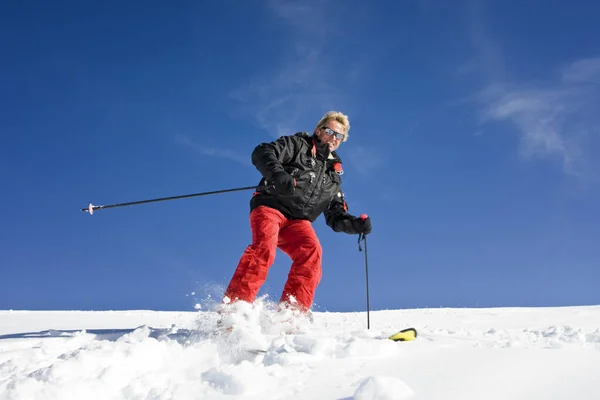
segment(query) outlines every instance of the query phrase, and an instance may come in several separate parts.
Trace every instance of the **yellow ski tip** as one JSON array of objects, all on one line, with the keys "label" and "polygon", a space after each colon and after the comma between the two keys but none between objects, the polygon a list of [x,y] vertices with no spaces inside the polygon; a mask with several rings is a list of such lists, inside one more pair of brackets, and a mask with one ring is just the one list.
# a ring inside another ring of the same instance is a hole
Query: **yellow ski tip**
[{"label": "yellow ski tip", "polygon": [[416,329],[412,328],[408,328],[400,331],[397,333],[389,337],[390,340],[397,341],[409,341],[413,340],[417,338],[417,333]]}]

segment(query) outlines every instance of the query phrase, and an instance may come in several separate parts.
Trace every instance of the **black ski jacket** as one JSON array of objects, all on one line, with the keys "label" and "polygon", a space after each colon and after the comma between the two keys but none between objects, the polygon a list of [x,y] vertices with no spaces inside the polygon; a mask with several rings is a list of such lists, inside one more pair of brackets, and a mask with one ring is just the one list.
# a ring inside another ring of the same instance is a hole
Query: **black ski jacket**
[{"label": "black ski jacket", "polygon": [[[335,151],[330,153],[326,144],[320,142],[318,138],[305,132],[299,132],[294,135],[281,137],[273,142],[259,144],[252,153],[252,162],[263,176],[255,193],[250,202],[251,211],[261,205],[276,209],[290,219],[302,219],[314,222],[320,214],[325,213],[326,222],[335,232],[357,233],[351,222],[355,217],[347,213],[348,208],[341,187],[341,160]],[[280,195],[273,188],[272,176],[282,171],[289,173],[296,181],[295,192],[291,195]]]}]

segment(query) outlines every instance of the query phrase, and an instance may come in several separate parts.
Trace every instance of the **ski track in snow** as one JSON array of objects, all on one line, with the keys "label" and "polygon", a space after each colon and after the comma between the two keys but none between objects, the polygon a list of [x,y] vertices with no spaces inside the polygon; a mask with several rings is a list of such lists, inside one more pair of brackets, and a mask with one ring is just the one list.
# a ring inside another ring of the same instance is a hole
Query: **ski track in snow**
[{"label": "ski track in snow", "polygon": [[[396,310],[371,312],[371,330],[366,330],[366,313],[315,313],[315,323],[302,322],[298,327],[299,333],[285,334],[282,325],[270,321],[274,314],[259,304],[231,334],[215,334],[217,314],[209,312],[97,311],[0,311],[0,400],[33,399],[283,399],[559,399],[600,399],[600,307]],[[393,342],[384,338],[410,325],[418,329],[420,337],[410,342]]]}]

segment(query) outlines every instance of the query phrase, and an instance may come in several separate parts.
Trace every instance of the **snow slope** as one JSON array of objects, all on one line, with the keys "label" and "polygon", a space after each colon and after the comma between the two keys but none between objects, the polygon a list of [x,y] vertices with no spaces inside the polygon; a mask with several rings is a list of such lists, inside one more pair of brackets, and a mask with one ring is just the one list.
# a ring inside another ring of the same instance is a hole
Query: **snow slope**
[{"label": "snow slope", "polygon": [[[563,399],[600,400],[600,306],[551,308],[459,309],[422,309],[371,312],[371,330],[366,330],[366,313],[314,313],[314,324],[302,323],[297,334],[284,334],[280,324],[272,323],[273,313],[260,302],[241,326],[229,334],[213,335],[217,316],[211,312],[98,311],[0,311],[0,399],[89,399],[390,399],[528,399]],[[413,342],[393,342],[384,338],[409,325],[419,329],[419,337]],[[254,353],[249,349],[262,349],[265,353]]]}]

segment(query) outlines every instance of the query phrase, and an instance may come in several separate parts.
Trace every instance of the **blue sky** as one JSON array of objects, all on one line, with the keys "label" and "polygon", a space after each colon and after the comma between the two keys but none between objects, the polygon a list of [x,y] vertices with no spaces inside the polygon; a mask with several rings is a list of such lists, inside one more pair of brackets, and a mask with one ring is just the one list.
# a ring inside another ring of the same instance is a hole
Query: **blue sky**
[{"label": "blue sky", "polygon": [[[248,215],[250,191],[104,210],[90,216],[78,210],[90,203],[107,204],[253,185],[261,178],[249,160],[256,144],[299,131],[310,131],[325,112],[339,109],[351,117],[350,139],[338,149],[345,165],[344,188],[351,212],[372,216],[373,232],[368,238],[371,308],[530,306],[600,304],[600,184],[600,26],[600,5],[582,0],[568,2],[498,1],[310,1],[228,1],[134,2],[4,2],[0,7],[0,256],[0,309],[131,309],[192,310],[195,304],[220,297],[250,239]],[[314,302],[316,310],[357,311],[365,310],[365,265],[354,236],[333,233],[321,217],[314,225],[324,248],[324,274]],[[278,299],[291,262],[279,252],[262,292]]]}]

